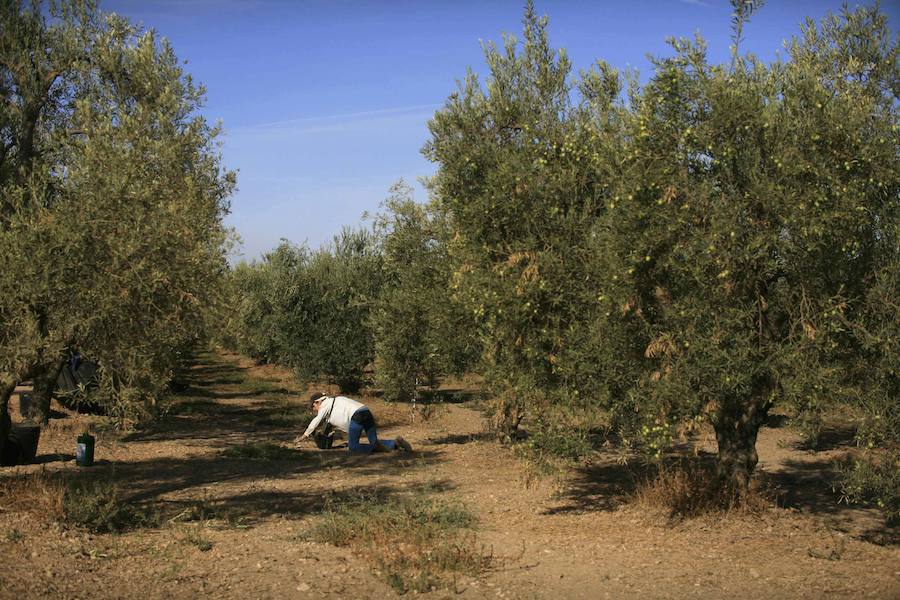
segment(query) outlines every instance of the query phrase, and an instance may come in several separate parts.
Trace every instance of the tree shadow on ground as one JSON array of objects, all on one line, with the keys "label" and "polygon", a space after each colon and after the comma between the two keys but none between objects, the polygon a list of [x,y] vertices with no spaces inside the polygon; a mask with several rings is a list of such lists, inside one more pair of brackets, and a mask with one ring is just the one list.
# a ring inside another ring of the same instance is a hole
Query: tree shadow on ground
[{"label": "tree shadow on ground", "polygon": [[[346,503],[357,503],[361,501],[385,502],[395,498],[452,491],[456,485],[448,479],[423,482],[398,481],[390,484],[369,486],[365,489],[326,490],[307,487],[298,490],[266,489],[251,485],[241,489],[226,488],[220,492],[214,488],[202,487],[195,490],[185,487],[180,491],[201,492],[192,494],[176,494],[160,497],[171,489],[152,478],[142,478],[146,473],[147,463],[132,463],[129,468],[102,461],[101,467],[85,471],[58,472],[42,480],[43,485],[31,483],[36,477],[45,477],[40,473],[13,473],[0,478],[0,498],[9,511],[33,511],[34,505],[29,502],[14,502],[3,495],[10,490],[26,490],[30,495],[62,493],[73,488],[106,490],[105,484],[116,484],[121,492],[114,508],[104,501],[100,510],[133,511],[135,517],[122,524],[120,531],[161,527],[185,522],[219,520],[224,527],[251,527],[271,517],[293,519],[316,515],[328,509],[335,509]],[[198,484],[216,483],[205,477],[197,478],[189,474],[193,466],[172,461],[163,461],[163,475],[191,480]],[[229,481],[246,476],[246,472],[239,468]],[[53,481],[61,483],[61,488],[49,484]],[[212,469],[221,478],[221,470]],[[143,486],[135,492],[134,485]],[[101,484],[92,488],[90,483]],[[309,466],[307,462],[299,471]],[[126,480],[136,476],[133,481]]]},{"label": "tree shadow on ground", "polygon": [[156,504],[165,515],[175,515],[169,520],[179,520],[178,515],[205,515],[211,518],[222,519],[227,523],[243,527],[253,526],[268,518],[277,517],[294,519],[319,514],[326,510],[348,503],[359,502],[361,498],[381,503],[403,496],[454,490],[454,484],[448,480],[428,483],[408,482],[395,485],[384,485],[366,490],[364,497],[358,490],[343,490],[324,493],[318,490],[281,491],[250,490],[226,495],[204,498],[199,501],[195,499],[161,501]]},{"label": "tree shadow on ground", "polygon": [[129,499],[139,501],[154,499],[166,494],[191,492],[222,484],[237,484],[276,479],[292,479],[323,470],[340,469],[356,475],[386,475],[414,466],[413,459],[421,459],[430,464],[439,459],[440,452],[417,452],[412,455],[399,453],[371,455],[354,455],[340,451],[321,451],[314,449],[285,449],[285,453],[277,459],[264,460],[231,457],[221,454],[181,458],[161,458],[130,462],[103,461],[95,463],[96,468],[89,471],[76,471],[78,477],[107,479],[127,483]]},{"label": "tree shadow on ground", "polygon": [[[845,532],[861,540],[882,544],[897,544],[900,539],[900,528],[887,526],[883,515],[873,506],[853,506],[840,502],[840,494],[835,490],[839,484],[831,457],[817,460],[789,460],[773,470],[757,469],[756,478],[761,494],[773,497],[773,505],[796,510],[819,517],[832,528]],[[629,502],[641,484],[657,474],[657,467],[643,462],[617,463],[613,457],[602,455],[592,463],[576,469],[559,498],[560,502],[547,510],[544,514],[577,513],[595,511],[613,511]],[[699,461],[708,469],[714,468],[716,454],[702,451],[696,458],[671,456],[666,460]]]},{"label": "tree shadow on ground", "polygon": [[212,446],[229,446],[239,441],[244,442],[251,438],[275,441],[292,439],[305,429],[305,423],[312,417],[299,405],[292,405],[270,399],[254,399],[245,404],[221,402],[222,398],[189,398],[172,403],[165,418],[141,430],[130,433],[121,439],[126,442],[197,441],[216,442]]},{"label": "tree shadow on ground", "polygon": [[[402,480],[403,471],[430,466],[443,459],[441,450],[378,454],[369,456],[350,454],[346,450],[320,451],[311,445],[296,449],[287,443],[303,431],[306,422],[311,416],[303,405],[285,402],[283,398],[261,398],[262,394],[287,393],[285,389],[265,381],[243,378],[243,368],[233,364],[206,363],[182,372],[186,393],[178,395],[164,418],[143,429],[124,436],[120,441],[150,447],[150,458],[119,462],[98,461],[92,469],[65,471],[65,481],[111,483],[120,488],[124,502],[153,511],[160,509],[166,519],[206,513],[202,510],[183,514],[186,508],[200,504],[211,506],[212,512],[228,520],[245,524],[274,515],[299,516],[322,510],[325,500],[322,473],[332,471],[349,484],[361,477],[390,484],[368,486],[386,495],[414,492],[426,485],[432,492],[441,487],[450,490],[450,482],[415,484]],[[153,444],[173,442],[195,455],[155,457]],[[216,388],[223,381],[232,381],[249,389],[245,391]],[[39,462],[72,459],[71,455],[42,455]],[[317,484],[304,485],[296,480],[318,473]]]},{"label": "tree shadow on ground", "polygon": [[236,378],[224,378],[209,380],[191,380],[189,384],[185,382],[186,389],[201,387],[210,387],[222,385],[238,385],[244,382],[245,380],[234,377]]},{"label": "tree shadow on ground", "polygon": [[467,444],[473,442],[491,441],[496,440],[496,435],[489,432],[478,432],[480,433],[462,434],[449,434],[441,437],[429,438],[428,442],[437,445],[446,445],[444,444],[456,445]]},{"label": "tree shadow on ground", "polygon": [[64,453],[50,453],[39,455],[28,464],[40,464],[42,465],[57,462],[68,462],[74,460],[76,455]]},{"label": "tree shadow on ground", "polygon": [[546,510],[543,514],[581,513],[595,511],[613,511],[627,503],[641,481],[648,477],[656,468],[645,463],[634,463],[624,464],[607,455],[591,464],[576,468],[564,491],[560,494],[560,503]]},{"label": "tree shadow on ground", "polygon": [[233,380],[240,381],[246,378],[241,375],[247,370],[232,363],[217,362],[197,365],[180,371],[176,374],[175,379],[182,382],[203,382],[208,384],[229,383]]},{"label": "tree shadow on ground", "polygon": [[857,430],[857,425],[850,423],[835,425],[824,428],[816,438],[812,442],[804,440],[798,440],[794,446],[799,450],[818,452],[827,451],[850,447],[854,444]]},{"label": "tree shadow on ground", "polygon": [[788,508],[795,508],[805,512],[816,514],[838,514],[845,506],[838,503],[839,498],[832,487],[838,483],[832,464],[832,459],[812,460],[814,461],[789,460],[776,470],[762,472],[758,475],[768,482],[777,492],[779,505]]},{"label": "tree shadow on ground", "polygon": [[231,391],[215,391],[197,387],[192,384],[185,391],[181,396],[190,399],[196,398],[223,399],[253,398],[263,396],[291,396],[296,394],[286,388],[280,387],[276,388],[260,387],[256,389],[239,390]]},{"label": "tree shadow on ground", "polygon": [[839,476],[834,467],[834,457],[815,460],[788,460],[780,468],[761,472],[757,475],[777,496],[778,505],[822,518],[829,526],[863,540],[875,543],[895,545],[900,543],[900,528],[888,526],[881,512],[874,505],[852,505],[841,501]]},{"label": "tree shadow on ground", "polygon": [[[248,368],[229,362],[221,362],[215,358],[206,358],[205,360],[215,362],[205,362],[180,370],[176,375],[175,379],[186,396],[207,394],[211,393],[206,388],[212,387],[249,385],[250,388],[257,387],[268,392],[291,394],[299,393],[299,390],[286,389],[282,384],[272,384],[251,374]],[[252,395],[260,390],[249,389],[245,390],[227,390],[226,393],[234,392],[239,394]]]}]

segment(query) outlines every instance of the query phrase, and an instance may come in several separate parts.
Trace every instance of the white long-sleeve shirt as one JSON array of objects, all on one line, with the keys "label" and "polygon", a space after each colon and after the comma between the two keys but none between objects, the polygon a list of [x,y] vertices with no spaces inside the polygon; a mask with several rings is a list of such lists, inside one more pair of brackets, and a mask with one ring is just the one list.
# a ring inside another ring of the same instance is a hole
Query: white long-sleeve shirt
[{"label": "white long-sleeve shirt", "polygon": [[348,432],[352,415],[359,409],[365,407],[365,405],[357,401],[347,397],[341,396],[323,398],[317,415],[312,420],[304,433],[304,437],[309,437],[327,414],[328,416],[328,422],[336,428],[344,432]]}]

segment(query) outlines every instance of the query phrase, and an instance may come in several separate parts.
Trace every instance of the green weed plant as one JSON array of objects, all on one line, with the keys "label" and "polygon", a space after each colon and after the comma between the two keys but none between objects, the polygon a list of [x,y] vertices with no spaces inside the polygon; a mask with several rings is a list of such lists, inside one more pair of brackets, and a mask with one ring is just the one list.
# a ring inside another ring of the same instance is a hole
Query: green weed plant
[{"label": "green weed plant", "polygon": [[372,494],[344,500],[330,498],[320,519],[308,534],[313,541],[340,546],[364,543],[369,550],[376,570],[398,593],[431,591],[436,588],[446,588],[452,584],[453,578],[462,575],[474,577],[489,569],[493,560],[493,556],[477,543],[473,529],[477,522],[474,515],[459,503],[437,500],[422,494],[392,498],[385,498]]}]

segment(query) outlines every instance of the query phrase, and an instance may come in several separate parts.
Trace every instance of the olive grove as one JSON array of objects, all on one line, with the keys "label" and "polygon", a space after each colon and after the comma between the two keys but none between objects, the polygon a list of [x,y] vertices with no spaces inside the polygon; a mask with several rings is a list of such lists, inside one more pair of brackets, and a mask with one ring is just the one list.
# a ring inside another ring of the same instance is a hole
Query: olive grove
[{"label": "olive grove", "polygon": [[[429,124],[431,135],[422,152],[437,165],[427,204],[414,203],[409,186],[395,185],[372,231],[345,232],[330,246],[314,252],[284,244],[258,264],[237,266],[230,275],[239,310],[228,330],[237,347],[262,360],[291,364],[307,378],[322,374],[345,389],[357,389],[370,363],[387,399],[414,398],[418,386],[464,370],[479,371],[496,399],[492,427],[509,439],[527,422],[532,443],[574,454],[588,450],[599,426],[658,458],[678,434],[709,422],[718,440],[718,482],[731,500],[743,498],[755,469],[757,433],[775,407],[793,412],[814,441],[824,408],[849,405],[859,417],[859,442],[880,452],[871,467],[896,471],[898,372],[898,172],[898,46],[878,8],[861,8],[807,23],[786,46],[786,57],[769,63],[741,53],[741,30],[761,3],[735,1],[731,58],[722,64],[711,62],[703,39],[673,39],[671,56],[656,58],[646,83],[601,61],[575,76],[566,53],[550,46],[547,21],[527,5],[523,37],[484,46],[489,75],[483,83],[471,70]],[[870,493],[858,467],[849,467],[847,498]]]},{"label": "olive grove", "polygon": [[346,392],[358,391],[363,382],[363,373],[374,357],[374,341],[369,319],[371,307],[381,288],[381,257],[373,234],[367,230],[346,228],[328,245],[315,251],[292,245],[285,241],[275,250],[265,255],[261,262],[239,264],[228,274],[234,309],[226,321],[224,343],[262,362],[283,364],[294,368],[302,381],[323,376]]},{"label": "olive grove", "polygon": [[[221,342],[263,363],[276,363],[292,367],[303,382],[322,378],[346,392],[357,392],[365,383],[378,383],[388,400],[409,400],[415,396],[417,385],[432,384],[445,375],[469,371],[478,356],[477,336],[473,333],[474,323],[448,290],[451,271],[446,249],[448,229],[443,219],[425,206],[412,202],[410,188],[401,182],[394,186],[382,212],[375,216],[372,229],[345,229],[330,242],[315,251],[285,242],[258,262],[237,264],[227,277],[233,309],[223,320]],[[367,370],[375,367],[375,381],[369,381]]]}]

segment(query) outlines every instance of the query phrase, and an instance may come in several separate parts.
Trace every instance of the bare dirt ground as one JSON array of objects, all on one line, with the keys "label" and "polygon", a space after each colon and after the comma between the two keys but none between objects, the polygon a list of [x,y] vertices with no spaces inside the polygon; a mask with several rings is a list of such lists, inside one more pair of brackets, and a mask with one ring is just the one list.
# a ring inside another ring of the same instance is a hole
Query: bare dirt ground
[{"label": "bare dirt ground", "polygon": [[[831,465],[851,441],[845,431],[829,431],[823,452],[799,450],[797,435],[785,427],[766,428],[759,438],[760,474],[782,491],[780,505],[757,515],[726,515],[673,522],[628,504],[639,471],[602,455],[582,468],[533,482],[511,450],[483,436],[482,415],[465,403],[445,404],[426,420],[407,405],[388,405],[376,398],[364,398],[378,418],[382,437],[402,434],[415,446],[414,454],[351,456],[344,450],[319,451],[311,445],[294,446],[292,442],[303,427],[297,413],[308,393],[293,389],[289,373],[269,367],[257,367],[235,355],[223,355],[192,368],[188,386],[170,415],[152,428],[127,434],[99,430],[95,466],[85,469],[74,465],[74,439],[87,423],[101,420],[58,409],[41,439],[37,464],[0,470],[0,480],[43,471],[116,479],[132,502],[154,503],[168,516],[159,525],[118,534],[90,534],[12,506],[9,498],[0,498],[0,598],[384,598],[398,595],[373,569],[371,557],[380,550],[362,539],[348,549],[310,541],[306,533],[319,518],[327,497],[370,488],[387,498],[424,490],[461,502],[478,516],[477,540],[494,558],[493,567],[484,573],[460,576],[450,586],[418,595],[430,598],[810,598],[841,597],[900,598],[900,549],[875,511],[840,505],[831,489]],[[268,441],[284,447],[284,453],[267,460],[254,460],[222,454],[232,447]],[[179,515],[208,511],[209,518],[186,520]],[[248,385],[248,378],[265,385]]]}]

